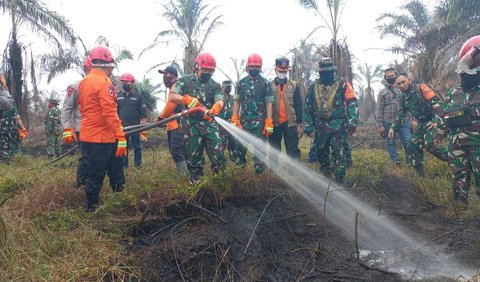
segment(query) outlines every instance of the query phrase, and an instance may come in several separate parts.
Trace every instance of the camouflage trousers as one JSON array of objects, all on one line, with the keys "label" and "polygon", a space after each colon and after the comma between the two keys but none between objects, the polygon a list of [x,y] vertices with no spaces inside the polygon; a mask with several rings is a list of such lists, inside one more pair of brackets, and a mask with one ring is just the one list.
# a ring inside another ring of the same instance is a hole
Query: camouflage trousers
[{"label": "camouflage trousers", "polygon": [[61,140],[60,136],[56,134],[47,134],[47,152],[48,156],[54,156],[54,155],[58,156],[62,155]]},{"label": "camouflage trousers", "polygon": [[448,160],[452,175],[452,187],[455,199],[459,196],[466,198],[470,187],[472,172],[474,176],[476,188],[476,192],[480,197],[480,135],[477,139],[477,142],[471,142],[471,135],[467,134],[464,132],[460,132],[456,133],[451,133],[448,150]]},{"label": "camouflage trousers", "polygon": [[1,133],[0,136],[0,162],[9,163],[10,160],[12,155],[12,141],[11,134],[5,134]]},{"label": "camouflage trousers", "polygon": [[211,162],[211,168],[213,173],[216,173],[224,169],[225,163],[223,145],[223,141],[220,135],[219,129],[217,124],[213,122],[209,123],[210,122],[203,121],[193,125],[189,125],[189,129],[187,143],[187,152],[188,156],[187,161],[187,165],[191,176],[196,178],[204,175],[204,167],[205,163],[204,154],[205,149]]},{"label": "camouflage trousers", "polygon": [[437,133],[437,129],[427,129],[432,123],[431,121],[423,123],[418,123],[416,128],[412,133],[410,141],[407,147],[408,154],[407,157],[407,163],[411,164],[414,168],[418,170],[423,169],[424,163],[424,148],[426,150],[437,158],[443,161],[448,161],[448,153],[447,148],[443,146],[438,148],[435,147],[434,143],[434,139]]},{"label": "camouflage trousers", "polygon": [[17,131],[15,131],[11,133],[12,138],[11,143],[12,141],[12,153],[13,155],[17,155],[21,152],[20,150],[20,146],[21,140],[19,139],[19,135]]},{"label": "camouflage trousers", "polygon": [[[236,160],[237,164],[242,165],[240,166],[245,166],[246,162],[247,162],[246,157],[246,155],[248,148],[244,146],[239,142],[236,142],[235,150],[236,152],[235,154],[237,158]],[[247,132],[256,137],[262,140],[265,140],[265,138],[262,133],[263,133],[263,122],[260,126],[256,127],[246,128],[247,127],[242,128]],[[265,165],[264,161],[259,158],[255,156],[254,152],[253,151],[254,157],[253,155],[254,168],[256,173],[262,173],[265,169]],[[266,147],[266,142],[265,145]]]},{"label": "camouflage trousers", "polygon": [[344,142],[349,139],[345,131],[327,132],[322,128],[317,128],[315,137],[317,160],[319,163],[319,169],[321,173],[328,177],[335,175],[335,181],[339,183],[343,183],[346,172],[346,162],[343,148]]}]

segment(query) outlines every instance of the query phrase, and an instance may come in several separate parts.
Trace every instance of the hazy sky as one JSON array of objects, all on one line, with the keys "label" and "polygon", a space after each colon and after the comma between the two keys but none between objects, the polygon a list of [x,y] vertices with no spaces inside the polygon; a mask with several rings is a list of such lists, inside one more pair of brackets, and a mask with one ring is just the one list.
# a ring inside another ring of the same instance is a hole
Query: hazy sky
[{"label": "hazy sky", "polygon": [[[323,25],[323,21],[313,11],[309,11],[300,6],[296,0],[204,0],[204,3],[214,6],[219,5],[216,12],[223,15],[224,25],[215,31],[209,39],[204,49],[210,52],[216,57],[218,66],[234,77],[233,65],[229,58],[246,58],[251,52],[256,52],[263,56],[265,66],[273,67],[275,56],[284,55],[317,26]],[[182,57],[183,51],[178,42],[160,46],[150,51],[137,60],[139,53],[152,42],[158,32],[172,27],[162,16],[163,10],[161,5],[165,0],[155,1],[139,0],[135,1],[117,0],[84,0],[80,1],[62,0],[45,0],[49,8],[57,11],[68,19],[76,32],[80,35],[87,47],[91,48],[96,38],[100,35],[107,37],[111,43],[128,49],[134,53],[135,61],[125,61],[119,66],[118,73],[131,72],[136,78],[141,80],[149,68],[158,63]],[[391,39],[381,40],[375,28],[375,19],[383,12],[401,12],[398,8],[402,3],[380,0],[350,1],[346,4],[341,22],[342,26],[339,37],[345,37],[351,51],[356,59],[356,63],[367,63],[371,65],[386,64],[393,61],[396,57],[380,49],[389,47],[395,42]],[[80,75],[75,72],[70,72],[55,79],[47,87],[46,78],[42,78],[41,89],[52,88],[63,92],[69,82],[80,79]],[[40,54],[50,47],[24,27],[21,40],[26,45],[30,44],[34,54]],[[0,13],[0,46],[4,46],[8,39],[9,19]],[[321,28],[315,34],[315,43],[326,44],[331,38],[328,28]],[[161,76],[155,70],[147,74],[154,82],[161,82]],[[219,82],[226,78],[218,70],[213,77]],[[323,7],[322,11],[327,17],[327,8]],[[322,5],[326,1],[318,0]]]}]

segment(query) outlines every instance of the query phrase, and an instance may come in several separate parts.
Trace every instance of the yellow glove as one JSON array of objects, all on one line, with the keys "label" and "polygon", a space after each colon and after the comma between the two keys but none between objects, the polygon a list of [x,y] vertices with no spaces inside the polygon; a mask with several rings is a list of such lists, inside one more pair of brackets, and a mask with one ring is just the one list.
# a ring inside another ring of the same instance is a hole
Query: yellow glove
[{"label": "yellow glove", "polygon": [[265,121],[265,123],[263,131],[263,135],[267,137],[268,137],[272,134],[274,129],[273,126],[273,120],[270,118],[266,118]]},{"label": "yellow glove", "polygon": [[63,132],[63,136],[64,142],[68,144],[72,144],[74,140],[75,142],[77,141],[77,137],[73,129],[74,128],[65,128]]},{"label": "yellow glove", "polygon": [[28,138],[29,132],[25,129],[20,129],[18,130],[19,134],[19,140],[22,140],[26,138],[27,136]]},{"label": "yellow glove", "polygon": [[123,156],[127,156],[127,143],[124,132],[122,131],[116,134],[115,137],[118,141],[116,153],[117,158],[118,157]]},{"label": "yellow glove", "polygon": [[195,107],[202,106],[200,102],[199,102],[197,98],[192,97],[188,95],[184,95],[183,97],[183,101],[184,105],[185,105],[190,109]]},{"label": "yellow glove", "polygon": [[222,109],[222,107],[220,103],[221,102],[218,102],[214,104],[207,112],[207,114],[211,116],[215,116],[219,115]]},{"label": "yellow glove", "polygon": [[148,140],[148,133],[147,131],[143,131],[139,133],[140,138],[143,142],[147,142]]},{"label": "yellow glove", "polygon": [[242,129],[243,128],[241,124],[239,119],[239,115],[232,115],[231,120],[230,118],[230,123],[235,126]]}]

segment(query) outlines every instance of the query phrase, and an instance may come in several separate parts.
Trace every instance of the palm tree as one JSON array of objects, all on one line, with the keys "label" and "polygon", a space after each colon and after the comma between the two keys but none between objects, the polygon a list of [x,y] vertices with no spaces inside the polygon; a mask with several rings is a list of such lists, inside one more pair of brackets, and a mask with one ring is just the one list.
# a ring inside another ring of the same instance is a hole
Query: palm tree
[{"label": "palm tree", "polygon": [[22,26],[26,25],[40,35],[44,37],[58,48],[62,47],[61,41],[64,41],[71,45],[75,44],[77,38],[73,30],[66,19],[54,11],[52,11],[36,0],[4,0],[0,2],[0,10],[5,14],[10,14],[11,20],[11,28],[10,38],[5,51],[3,66],[8,78],[11,93],[15,100],[15,103],[19,110],[25,115],[27,114],[23,98],[28,93],[22,93],[22,88],[24,88],[24,78],[23,53],[25,47],[19,40],[19,31]]},{"label": "palm tree", "polygon": [[363,94],[360,100],[361,100],[360,111],[363,115],[365,120],[368,120],[370,116],[375,115],[375,94],[372,88],[372,83],[379,81],[382,75],[382,68],[380,64],[374,67],[365,63],[364,65],[358,65],[357,68],[359,75],[357,79],[362,86]]},{"label": "palm tree", "polygon": [[183,68],[184,72],[189,73],[193,71],[195,64],[195,60],[197,56],[202,50],[205,43],[214,30],[224,23],[219,20],[223,15],[212,16],[218,5],[210,9],[208,5],[203,5],[203,0],[170,0],[170,2],[162,5],[165,11],[163,15],[171,25],[171,29],[164,30],[158,33],[153,43],[144,49],[140,54],[157,46],[161,43],[167,43],[161,40],[166,37],[173,37],[180,41],[184,49],[184,57]]},{"label": "palm tree", "polygon": [[321,17],[322,20],[329,30],[332,37],[329,44],[328,54],[332,59],[337,67],[337,73],[352,83],[353,79],[352,64],[352,57],[345,39],[341,40],[339,38],[339,30],[341,26],[341,20],[345,4],[345,0],[326,0],[326,5],[328,9],[328,20],[320,11],[319,6],[316,0],[297,0],[305,9],[314,10],[317,15]]},{"label": "palm tree", "polygon": [[160,99],[154,96],[163,92],[160,90],[161,85],[157,84],[153,85],[150,79],[146,78],[144,78],[142,82],[139,82],[135,83],[135,91],[140,94],[142,95],[146,104],[148,113],[152,113],[156,108],[157,99]]},{"label": "palm tree", "polygon": [[444,90],[449,87],[448,83],[456,80],[458,76],[454,73],[455,65],[457,61],[456,55],[460,47],[466,39],[477,34],[480,27],[480,7],[477,0],[442,0],[434,7],[433,13],[429,11],[424,3],[418,0],[413,0],[400,7],[407,12],[402,14],[390,13],[383,13],[377,20],[377,29],[380,33],[380,37],[393,36],[402,40],[402,44],[389,47],[389,51],[402,54],[411,59],[413,63],[411,70],[415,77],[424,80],[439,89]]},{"label": "palm tree", "polygon": [[[79,44],[78,44],[69,49],[65,49],[61,48],[51,53],[41,54],[40,60],[43,71],[48,74],[47,78],[47,82],[50,83],[52,79],[65,72],[68,70],[75,68],[83,76],[83,64],[85,57],[89,55],[90,49],[87,48],[79,36],[78,39]],[[133,56],[132,52],[124,48],[114,44],[110,44],[109,40],[103,36],[99,36],[95,41],[93,45],[94,46],[102,45],[110,48],[115,57],[115,61],[116,65],[120,64],[123,60],[133,60]]]},{"label": "palm tree", "polygon": [[290,73],[290,77],[291,77],[299,83],[301,93],[304,98],[307,89],[308,89],[316,74],[315,69],[323,54],[328,53],[328,47],[324,46],[318,45],[309,41],[309,38],[321,27],[317,27],[308,34],[305,38],[301,39],[299,45],[295,47],[288,52],[292,54],[292,69]]}]

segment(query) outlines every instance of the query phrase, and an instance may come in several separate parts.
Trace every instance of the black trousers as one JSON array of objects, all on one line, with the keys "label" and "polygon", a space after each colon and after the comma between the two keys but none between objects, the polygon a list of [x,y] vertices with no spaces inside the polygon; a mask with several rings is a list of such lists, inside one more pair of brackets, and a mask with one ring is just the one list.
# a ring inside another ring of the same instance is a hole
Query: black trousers
[{"label": "black trousers", "polygon": [[103,181],[106,173],[108,175],[111,187],[114,192],[121,192],[125,183],[125,178],[124,176],[122,159],[120,157],[116,157],[116,153],[117,143],[98,143],[80,142],[83,146],[87,159],[87,173],[85,190],[87,203],[87,208],[94,208],[99,202],[99,196],[103,185]]},{"label": "black trousers", "polygon": [[[80,155],[77,167],[76,177],[77,187],[79,187],[86,184],[87,172],[88,158],[85,152],[84,146],[81,141],[79,143]],[[76,132],[78,140],[80,140],[80,132]]]},{"label": "black trousers", "polygon": [[184,134],[182,131],[177,128],[177,129],[167,131],[167,135],[169,147],[169,150],[173,159],[176,163],[182,161],[186,161],[187,159],[187,155],[185,143]]},{"label": "black trousers", "polygon": [[281,142],[283,137],[287,155],[295,159],[299,159],[301,152],[298,146],[299,142],[296,126],[288,127],[288,122],[283,122],[285,123],[280,124],[274,128],[273,134],[269,138],[269,143],[275,148],[281,152]]}]

